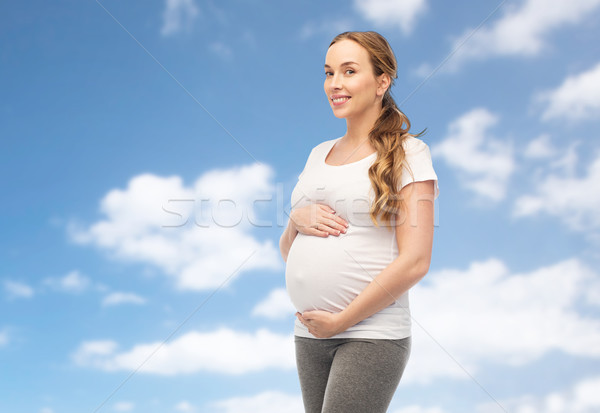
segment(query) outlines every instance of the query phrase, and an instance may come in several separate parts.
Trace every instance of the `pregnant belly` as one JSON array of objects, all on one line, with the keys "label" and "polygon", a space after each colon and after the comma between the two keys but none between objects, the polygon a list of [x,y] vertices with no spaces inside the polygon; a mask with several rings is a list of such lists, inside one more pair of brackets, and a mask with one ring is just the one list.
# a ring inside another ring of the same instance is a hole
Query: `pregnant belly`
[{"label": "pregnant belly", "polygon": [[286,263],[286,289],[291,300],[296,309],[301,312],[309,310],[323,310],[333,312],[338,312],[342,310],[372,281],[372,277],[354,261],[361,252],[349,251],[344,242],[344,236],[317,237],[299,233],[291,246]]}]

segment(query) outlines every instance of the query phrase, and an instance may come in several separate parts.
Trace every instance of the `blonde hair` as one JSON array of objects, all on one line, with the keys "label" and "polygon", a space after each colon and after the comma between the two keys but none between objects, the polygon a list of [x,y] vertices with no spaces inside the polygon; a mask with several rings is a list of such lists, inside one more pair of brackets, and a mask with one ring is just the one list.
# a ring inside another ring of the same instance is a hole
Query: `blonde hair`
[{"label": "blonde hair", "polygon": [[393,51],[386,39],[378,33],[373,31],[360,32],[356,31],[349,31],[337,35],[328,46],[345,39],[354,41],[367,50],[376,78],[384,73],[390,76],[390,85],[384,95],[380,114],[369,134],[369,140],[371,144],[377,151],[377,158],[368,170],[369,178],[375,194],[375,198],[370,210],[370,217],[374,224],[378,226],[377,218],[380,213],[383,221],[390,222],[401,209],[405,211],[405,203],[400,196],[402,172],[406,157],[403,142],[406,138],[422,136],[426,129],[418,134],[409,133],[411,126],[409,119],[397,106],[391,94],[391,88],[397,75],[397,62]]}]

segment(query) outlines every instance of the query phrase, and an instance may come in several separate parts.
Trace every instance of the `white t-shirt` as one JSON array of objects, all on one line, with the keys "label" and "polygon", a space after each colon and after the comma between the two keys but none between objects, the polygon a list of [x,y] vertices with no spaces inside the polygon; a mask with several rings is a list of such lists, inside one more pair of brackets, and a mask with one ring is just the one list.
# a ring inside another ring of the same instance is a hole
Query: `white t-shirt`
[{"label": "white t-shirt", "polygon": [[[298,233],[290,248],[286,265],[286,289],[293,304],[298,311],[321,310],[340,313],[386,267],[399,255],[394,227],[389,223],[378,220],[379,228],[372,222],[368,212],[375,195],[368,176],[368,170],[377,157],[374,153],[358,161],[338,166],[326,164],[325,159],[336,142],[342,137],[323,142],[313,148],[291,196],[292,209],[315,203],[327,204],[335,210],[337,214],[348,222],[347,232],[336,236],[320,237]],[[357,337],[362,338],[401,339],[411,335],[411,322],[408,291],[390,305],[332,338]],[[435,198],[439,196],[437,176],[433,168],[429,147],[421,139],[410,137],[403,141],[407,160],[416,181],[435,180]],[[300,321],[295,319],[294,335],[315,338]],[[405,166],[402,175],[402,187],[414,181]]]}]

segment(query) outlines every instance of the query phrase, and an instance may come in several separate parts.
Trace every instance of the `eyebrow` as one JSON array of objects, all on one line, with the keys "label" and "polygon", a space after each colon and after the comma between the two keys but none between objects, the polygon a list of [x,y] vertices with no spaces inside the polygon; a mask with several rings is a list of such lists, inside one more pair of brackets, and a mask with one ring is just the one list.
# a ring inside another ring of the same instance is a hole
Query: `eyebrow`
[{"label": "eyebrow", "polygon": [[[340,65],[340,66],[344,67],[342,66],[347,66],[353,64],[359,65],[358,64],[358,63],[350,61],[346,62],[345,62]],[[331,67],[327,64],[325,64],[324,66],[325,68],[329,68]]]}]

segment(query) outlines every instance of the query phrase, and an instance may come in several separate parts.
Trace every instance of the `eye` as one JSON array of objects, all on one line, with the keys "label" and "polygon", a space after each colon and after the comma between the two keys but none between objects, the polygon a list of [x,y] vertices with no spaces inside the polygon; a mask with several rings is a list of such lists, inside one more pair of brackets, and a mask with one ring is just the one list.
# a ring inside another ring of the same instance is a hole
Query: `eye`
[{"label": "eye", "polygon": [[326,78],[327,77],[330,75],[332,75],[332,72],[326,71],[325,74]]},{"label": "eye", "polygon": [[348,69],[347,68],[346,73],[351,72],[350,74],[354,74],[356,72],[352,69]]}]

